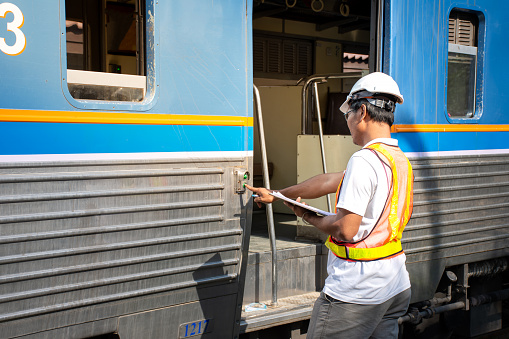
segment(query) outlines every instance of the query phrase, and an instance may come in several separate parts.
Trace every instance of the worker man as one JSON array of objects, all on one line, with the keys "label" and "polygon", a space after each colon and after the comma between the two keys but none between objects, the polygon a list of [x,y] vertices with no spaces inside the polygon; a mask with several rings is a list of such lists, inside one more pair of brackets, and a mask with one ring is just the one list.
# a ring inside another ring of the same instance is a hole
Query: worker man
[{"label": "worker man", "polygon": [[[351,157],[344,172],[318,175],[299,184],[280,190],[283,195],[297,200],[314,198],[336,192],[336,215],[321,216],[295,205],[285,203],[299,217],[328,235],[326,245],[329,249],[327,269],[328,276],[320,296],[315,303],[306,338],[398,338],[398,318],[406,313],[411,296],[409,276],[405,264],[406,258],[401,246],[402,232],[412,213],[413,193],[413,175],[410,163],[398,146],[398,141],[391,138],[390,129],[394,120],[395,103],[403,104],[403,98],[395,81],[386,74],[376,72],[367,75],[357,81],[339,111],[344,113],[354,144],[364,147]],[[258,204],[274,202],[274,198],[267,189],[245,186],[259,196],[253,200]]]}]

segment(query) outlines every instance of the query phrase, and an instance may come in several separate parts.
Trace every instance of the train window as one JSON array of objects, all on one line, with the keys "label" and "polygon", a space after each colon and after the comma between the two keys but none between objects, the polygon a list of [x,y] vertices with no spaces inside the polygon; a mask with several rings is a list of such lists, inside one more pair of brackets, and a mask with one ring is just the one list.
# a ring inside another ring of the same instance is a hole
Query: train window
[{"label": "train window", "polygon": [[476,99],[478,66],[478,30],[479,26],[478,15],[457,10],[453,10],[450,15],[449,20],[448,64],[447,83],[447,111],[450,118],[474,118],[477,104]]},{"label": "train window", "polygon": [[65,4],[66,16],[67,80],[68,89],[72,97],[79,100],[125,101],[130,102],[141,102],[145,96],[146,89],[145,36],[144,22],[145,0],[66,0]]}]

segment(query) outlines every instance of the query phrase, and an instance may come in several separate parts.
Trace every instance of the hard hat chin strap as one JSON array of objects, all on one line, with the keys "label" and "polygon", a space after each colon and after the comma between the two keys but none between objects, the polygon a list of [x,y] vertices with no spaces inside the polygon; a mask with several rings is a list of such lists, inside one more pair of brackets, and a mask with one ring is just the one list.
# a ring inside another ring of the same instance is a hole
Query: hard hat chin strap
[{"label": "hard hat chin strap", "polygon": [[395,103],[393,101],[387,100],[370,98],[366,98],[367,101],[371,104],[377,107],[382,108],[386,110],[392,112],[390,113],[394,112],[395,107]]},{"label": "hard hat chin strap", "polygon": [[386,110],[392,113],[395,109],[395,102],[386,98],[385,99],[377,98],[374,96],[377,94],[366,91],[362,91],[352,95],[350,98],[351,101],[357,101],[355,100],[365,99],[371,104],[375,106]]}]

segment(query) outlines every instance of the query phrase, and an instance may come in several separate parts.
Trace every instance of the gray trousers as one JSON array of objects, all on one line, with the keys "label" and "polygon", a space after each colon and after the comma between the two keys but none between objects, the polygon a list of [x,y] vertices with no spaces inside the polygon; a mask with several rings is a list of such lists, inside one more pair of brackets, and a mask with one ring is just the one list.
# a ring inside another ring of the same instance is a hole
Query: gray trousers
[{"label": "gray trousers", "polygon": [[408,289],[381,304],[373,305],[347,303],[334,299],[322,292],[314,305],[307,335],[307,339],[343,338],[354,339],[360,339],[375,338],[380,339],[397,338],[399,329],[398,324],[398,318],[402,316],[406,313],[409,303],[412,291]]}]

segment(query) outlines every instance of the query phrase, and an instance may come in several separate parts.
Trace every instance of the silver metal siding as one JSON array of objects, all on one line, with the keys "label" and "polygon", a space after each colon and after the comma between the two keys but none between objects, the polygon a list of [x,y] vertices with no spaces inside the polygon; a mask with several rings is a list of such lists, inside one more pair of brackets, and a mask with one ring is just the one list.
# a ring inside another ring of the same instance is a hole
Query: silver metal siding
[{"label": "silver metal siding", "polygon": [[414,188],[414,208],[412,217],[405,229],[402,242],[407,258],[407,265],[411,274],[413,290],[412,301],[422,300],[432,296],[444,267],[483,260],[509,254],[507,243],[509,236],[509,156],[475,156],[424,158],[411,159],[415,175]]},{"label": "silver metal siding", "polygon": [[[210,297],[236,293],[239,288],[226,286],[238,283],[241,256],[242,230],[240,220],[243,204],[231,186],[234,167],[245,165],[243,159],[225,160],[218,159],[205,162],[178,161],[108,162],[1,165],[0,170],[0,333],[2,338],[27,334],[82,322],[104,319],[170,305],[173,298],[177,304],[201,299],[195,288],[226,285],[212,293]],[[55,312],[74,312],[79,308],[80,316],[65,316]],[[146,302],[153,296],[167,296],[154,302]],[[176,291],[180,297],[167,297]],[[19,326],[29,320],[31,326]]]}]

